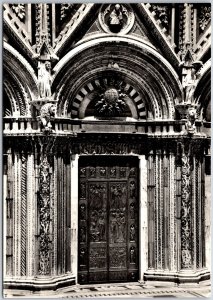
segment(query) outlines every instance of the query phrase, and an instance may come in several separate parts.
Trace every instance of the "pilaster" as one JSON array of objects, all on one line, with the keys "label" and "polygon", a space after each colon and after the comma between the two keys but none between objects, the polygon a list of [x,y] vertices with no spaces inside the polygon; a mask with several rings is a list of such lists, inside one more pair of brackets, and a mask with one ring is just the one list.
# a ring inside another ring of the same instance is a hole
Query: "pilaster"
[{"label": "pilaster", "polygon": [[20,245],[21,237],[21,186],[21,163],[20,154],[16,152],[15,153],[14,166],[15,172],[14,177],[15,181],[14,186],[14,224],[13,222],[14,229],[14,239],[13,248],[14,258],[13,262],[14,266],[14,276],[18,277],[22,274],[20,274],[20,269],[21,255],[20,257],[21,249],[21,243]]},{"label": "pilaster", "polygon": [[139,200],[140,198],[139,207],[139,226],[140,230],[139,232],[140,236],[139,240],[140,244],[139,248],[140,250],[139,265],[140,274],[139,275],[139,281],[143,281],[144,272],[148,269],[148,212],[147,191],[147,161],[145,155],[140,155],[139,158],[139,163],[140,177],[139,181],[140,183],[140,187]]},{"label": "pilaster", "polygon": [[78,266],[78,261],[77,263],[78,255],[78,161],[79,157],[76,153],[76,155],[72,155],[71,160],[71,210],[72,214],[71,221],[71,268],[72,274],[74,274],[77,278]]},{"label": "pilaster", "polygon": [[36,231],[35,226],[35,218],[36,204],[36,200],[34,190],[35,192],[34,181],[35,180],[34,173],[34,157],[32,153],[29,153],[27,159],[27,216],[27,225],[28,223],[27,230],[27,271],[26,275],[29,277],[33,277],[35,274],[35,262],[36,258],[35,243],[35,235]]}]

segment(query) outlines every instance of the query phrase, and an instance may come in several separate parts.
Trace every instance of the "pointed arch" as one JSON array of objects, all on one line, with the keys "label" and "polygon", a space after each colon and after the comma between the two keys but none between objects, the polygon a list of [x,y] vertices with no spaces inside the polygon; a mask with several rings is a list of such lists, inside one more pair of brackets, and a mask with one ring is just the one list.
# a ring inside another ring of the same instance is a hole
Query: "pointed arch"
[{"label": "pointed arch", "polygon": [[[123,36],[124,37],[103,37],[96,40],[89,41],[79,45],[62,58],[59,63],[55,66],[54,70],[55,74],[53,78],[53,90],[58,92],[54,95],[58,101],[58,114],[68,116],[67,108],[71,105],[76,103],[76,97],[83,87],[84,84],[88,84],[91,79],[95,80],[95,74],[103,74],[113,70],[125,76],[127,80],[133,82],[140,92],[142,97],[143,94],[145,106],[150,108],[150,103],[153,108],[151,113],[155,119],[174,119],[174,105],[176,101],[182,98],[182,88],[177,74],[170,64],[155,50],[146,44]],[[114,59],[118,66],[117,70],[113,69],[112,63]]]}]

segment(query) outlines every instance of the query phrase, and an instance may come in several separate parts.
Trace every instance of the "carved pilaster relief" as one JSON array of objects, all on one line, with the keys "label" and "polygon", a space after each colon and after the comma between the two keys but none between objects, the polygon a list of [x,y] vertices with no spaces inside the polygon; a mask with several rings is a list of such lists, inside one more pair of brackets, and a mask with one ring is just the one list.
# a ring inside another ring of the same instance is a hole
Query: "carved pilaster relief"
[{"label": "carved pilaster relief", "polygon": [[191,180],[190,175],[191,177],[190,158],[189,154],[190,153],[185,150],[183,145],[183,151],[181,159],[182,163],[182,174],[181,189],[182,187],[181,196],[181,265],[182,269],[189,269],[192,267],[192,263],[191,232]]},{"label": "carved pilaster relief", "polygon": [[58,218],[57,213],[57,189],[58,191],[57,182],[57,178],[58,170],[57,163],[57,159],[58,158],[54,157],[54,164],[53,181],[54,185],[53,200],[53,271],[56,275],[57,265],[57,228],[58,224],[57,219]]},{"label": "carved pilaster relief", "polygon": [[176,186],[174,180],[174,175],[175,177],[174,170],[175,162],[174,155],[170,154],[169,155],[169,200],[170,204],[169,213],[169,231],[170,235],[169,242],[170,262],[170,266],[171,270],[176,270],[176,264],[175,237],[175,217],[174,219],[175,213],[175,192]]},{"label": "carved pilaster relief", "polygon": [[50,137],[44,137],[44,139],[40,140],[41,152],[39,171],[39,185],[38,202],[39,220],[40,224],[39,241],[39,266],[38,273],[41,275],[51,275],[51,265],[52,243],[52,217],[51,198],[51,188],[52,180],[51,176],[52,172],[52,168],[50,163],[51,157],[52,148],[54,144],[54,140]]},{"label": "carved pilaster relief", "polygon": [[50,252],[51,248],[50,243],[51,245],[50,236],[50,220],[51,222],[50,215],[50,165],[48,161],[47,155],[45,154],[42,159],[40,167],[40,185],[39,202],[40,224],[40,247],[39,251],[40,251],[39,274],[44,275],[50,274]]},{"label": "carved pilaster relief", "polygon": [[34,156],[31,152],[31,154],[28,154],[27,165],[27,216],[28,232],[27,253],[27,261],[28,265],[27,270],[27,275],[32,277],[35,273],[35,258],[36,254],[35,243],[35,237],[36,233],[35,228],[35,215],[36,211],[35,190],[35,177],[34,160]]}]

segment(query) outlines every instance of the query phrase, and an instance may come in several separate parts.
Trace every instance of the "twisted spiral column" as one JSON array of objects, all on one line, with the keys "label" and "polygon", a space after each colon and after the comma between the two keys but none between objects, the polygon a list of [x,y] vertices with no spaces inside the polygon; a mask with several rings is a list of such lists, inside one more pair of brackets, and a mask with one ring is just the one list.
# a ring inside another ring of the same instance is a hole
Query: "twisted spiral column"
[{"label": "twisted spiral column", "polygon": [[22,155],[21,160],[22,164],[21,183],[21,275],[24,276],[26,275],[26,232],[27,204],[27,160],[25,155]]}]

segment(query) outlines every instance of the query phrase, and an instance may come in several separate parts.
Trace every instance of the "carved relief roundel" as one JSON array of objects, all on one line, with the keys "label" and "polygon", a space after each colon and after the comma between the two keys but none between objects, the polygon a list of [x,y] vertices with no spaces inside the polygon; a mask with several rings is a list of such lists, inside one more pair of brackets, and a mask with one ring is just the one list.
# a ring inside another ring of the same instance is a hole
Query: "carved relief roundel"
[{"label": "carved relief roundel", "polygon": [[105,32],[110,33],[118,34],[119,33],[125,34],[129,32],[131,29],[134,23],[134,14],[130,7],[126,4],[110,4],[108,5],[106,4],[102,6],[101,11],[99,15],[99,21],[102,28]]}]

